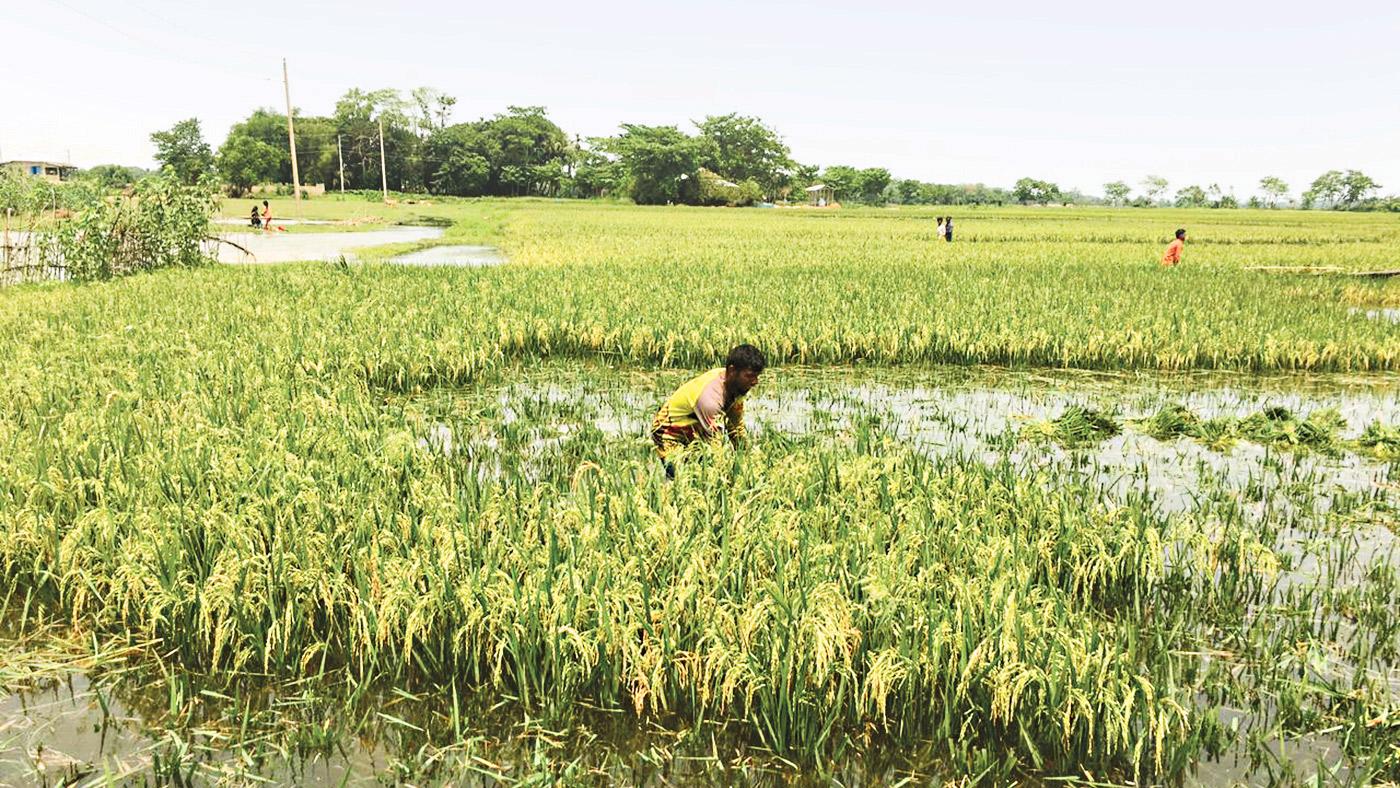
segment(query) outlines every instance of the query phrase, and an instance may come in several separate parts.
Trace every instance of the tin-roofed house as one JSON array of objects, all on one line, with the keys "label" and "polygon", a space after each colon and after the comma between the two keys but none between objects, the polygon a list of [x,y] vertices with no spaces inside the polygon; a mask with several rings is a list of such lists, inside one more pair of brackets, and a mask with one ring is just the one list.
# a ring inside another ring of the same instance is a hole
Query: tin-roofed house
[{"label": "tin-roofed house", "polygon": [[817,207],[826,207],[835,203],[835,189],[824,184],[816,184],[806,188],[808,204]]}]

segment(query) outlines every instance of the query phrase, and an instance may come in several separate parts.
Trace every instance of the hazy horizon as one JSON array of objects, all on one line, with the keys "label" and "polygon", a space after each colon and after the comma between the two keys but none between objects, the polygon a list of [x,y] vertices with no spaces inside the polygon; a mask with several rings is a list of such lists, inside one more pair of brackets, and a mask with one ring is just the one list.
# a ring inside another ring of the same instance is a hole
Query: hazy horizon
[{"label": "hazy horizon", "polygon": [[1168,14],[1095,1],[1067,9],[1021,3],[934,13],[914,3],[872,3],[856,9],[827,3],[711,3],[702,8],[668,8],[629,2],[586,7],[556,4],[470,9],[434,2],[396,8],[354,0],[332,10],[293,3],[279,8],[129,0],[119,10],[89,0],[50,0],[24,8],[0,7],[0,24],[7,32],[0,117],[0,159],[70,159],[80,167],[109,163],[151,166],[150,133],[192,116],[200,119],[207,140],[217,149],[231,125],[261,106],[283,111],[281,59],[289,60],[293,103],[302,114],[327,115],[345,90],[432,86],[458,98],[453,121],[475,120],[514,105],[542,105],[569,135],[608,136],[623,122],[675,125],[730,111],[760,117],[781,134],[800,163],[886,167],[899,179],[1008,186],[1025,175],[1097,195],[1106,181],[1125,180],[1138,192],[1145,175],[1162,175],[1176,188],[1215,183],[1245,199],[1267,174],[1284,178],[1294,198],[1323,170],[1358,168],[1382,183],[1384,193],[1400,192],[1400,78],[1400,6],[1348,1],[1319,10],[1299,3],[1274,4],[1266,13],[1227,4],[1179,3]]}]

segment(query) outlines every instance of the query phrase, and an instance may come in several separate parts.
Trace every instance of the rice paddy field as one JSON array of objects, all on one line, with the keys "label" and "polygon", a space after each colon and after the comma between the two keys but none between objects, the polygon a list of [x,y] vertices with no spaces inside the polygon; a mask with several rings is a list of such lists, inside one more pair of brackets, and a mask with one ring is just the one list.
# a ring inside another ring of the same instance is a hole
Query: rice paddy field
[{"label": "rice paddy field", "polygon": [[[443,235],[366,249],[345,260],[159,271],[103,283],[17,285],[0,291],[0,784],[693,784],[1370,785],[1400,782],[1400,282],[1346,274],[1398,267],[1400,217],[1326,212],[955,208],[956,242],[935,245],[931,209],[727,210],[530,201],[382,205],[326,198],[303,205],[301,218],[344,222],[335,232],[432,223]],[[746,448],[699,447],[666,482],[645,431],[663,397],[740,341],[759,345],[771,363],[746,407],[754,440]],[[397,265],[394,257],[455,243],[500,248],[490,265]],[[1162,270],[1156,261],[1176,226],[1191,233],[1183,266]],[[1324,275],[1252,270],[1278,266],[1329,269]]]}]

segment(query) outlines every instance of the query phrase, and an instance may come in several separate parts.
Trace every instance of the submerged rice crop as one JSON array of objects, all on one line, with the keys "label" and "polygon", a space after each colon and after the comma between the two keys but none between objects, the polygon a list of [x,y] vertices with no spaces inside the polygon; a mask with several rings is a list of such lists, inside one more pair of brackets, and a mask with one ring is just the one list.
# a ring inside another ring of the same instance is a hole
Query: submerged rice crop
[{"label": "submerged rice crop", "polygon": [[[1393,378],[1361,376],[1383,411],[1366,422],[1293,397],[1290,378],[1231,412],[1207,412],[1189,397],[1199,378],[1183,376],[1166,395],[1106,387],[1131,370],[1394,370],[1398,329],[1350,316],[1337,287],[1321,279],[1279,278],[1272,294],[1245,267],[1275,249],[1294,260],[1338,254],[1317,241],[1391,249],[1393,229],[1344,217],[1305,226],[1220,226],[1221,243],[1201,243],[1199,267],[1163,272],[1150,262],[1154,231],[1132,213],[986,212],[952,248],[930,247],[919,212],[764,213],[522,203],[505,215],[498,240],[511,262],[489,270],[295,265],[167,271],[93,286],[23,286],[0,294],[0,604],[26,654],[89,651],[96,663],[146,666],[164,703],[141,705],[162,732],[146,770],[160,779],[253,779],[258,757],[214,764],[202,752],[330,752],[370,730],[420,782],[481,777],[637,782],[642,763],[707,763],[689,777],[720,782],[810,775],[848,781],[1074,779],[1165,783],[1209,772],[1212,757],[1240,760],[1240,774],[1284,782],[1400,780],[1399,575],[1393,553]],[[776,364],[751,406],[757,440],[747,451],[699,450],[667,484],[642,433],[651,408],[688,369],[709,365],[738,339],[760,341]],[[925,402],[960,373],[923,362],[999,362],[1035,367],[959,399]],[[136,701],[124,678],[94,678],[100,691]],[[1055,441],[1017,441],[1029,422]],[[1035,413],[1008,412],[1043,395]]]}]

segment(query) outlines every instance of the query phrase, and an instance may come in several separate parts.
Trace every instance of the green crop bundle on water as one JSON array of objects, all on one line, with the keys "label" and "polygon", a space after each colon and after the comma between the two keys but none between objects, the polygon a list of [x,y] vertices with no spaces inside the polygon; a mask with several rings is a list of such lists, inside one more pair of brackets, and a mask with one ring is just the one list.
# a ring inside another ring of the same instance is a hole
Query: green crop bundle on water
[{"label": "green crop bundle on water", "polygon": [[[428,782],[472,773],[571,780],[620,780],[615,759],[759,763],[830,779],[853,756],[881,763],[855,779],[1180,781],[1213,755],[1239,756],[1276,781],[1301,780],[1323,769],[1278,751],[1316,740],[1335,781],[1400,780],[1398,573],[1386,530],[1394,527],[1395,370],[1400,364],[1400,326],[1348,311],[1385,300],[1386,285],[1245,270],[1252,265],[1374,266],[1400,249],[1400,227],[1389,217],[1271,212],[979,210],[960,217],[956,243],[933,245],[931,212],[677,209],[524,201],[423,207],[503,247],[511,262],[495,268],[402,268],[387,264],[236,266],[164,271],[103,283],[0,289],[0,591],[10,628],[64,627],[66,641],[164,669],[173,729],[204,731],[169,662],[212,684],[197,701],[236,711],[220,742],[277,741],[279,701],[266,701],[267,730],[247,731],[267,681],[306,689],[335,676],[347,731],[389,725]],[[643,431],[662,395],[743,340],[758,343],[773,366],[748,409],[758,428],[749,450],[697,450],[666,483]],[[1145,402],[1071,383],[1168,372],[1188,395],[1201,371],[1315,373],[1297,388],[1359,380],[1376,390],[1381,414],[1364,420],[1318,405],[1254,403],[1214,412],[1175,390]],[[1014,391],[933,406],[899,394],[891,379],[941,381],[928,364],[1021,366],[1050,405]],[[467,732],[470,703],[527,718],[538,745],[519,772]],[[638,755],[589,739],[565,757],[556,743],[597,712],[632,732],[663,730],[677,742]],[[1165,271],[1154,262],[1172,226],[1193,226],[1185,265]],[[1112,451],[1178,451],[1100,469]],[[1018,442],[1028,420],[1054,442]],[[716,744],[719,731],[742,743],[740,757]],[[339,747],[333,733],[317,734],[315,753]],[[416,717],[381,698],[414,697]],[[804,374],[839,391],[821,400]],[[198,760],[179,749],[175,769]]]}]

